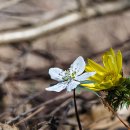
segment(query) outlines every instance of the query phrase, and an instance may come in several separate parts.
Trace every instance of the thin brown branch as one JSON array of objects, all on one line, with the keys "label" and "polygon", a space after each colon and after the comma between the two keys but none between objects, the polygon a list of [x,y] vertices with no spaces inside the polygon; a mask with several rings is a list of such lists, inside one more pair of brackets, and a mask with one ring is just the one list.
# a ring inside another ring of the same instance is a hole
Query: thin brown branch
[{"label": "thin brown branch", "polygon": [[127,129],[128,127],[128,130],[130,130],[130,128],[118,115],[108,103],[101,97],[100,98],[102,102],[108,109],[109,110],[113,113],[111,114],[114,114],[120,121]]},{"label": "thin brown branch", "polygon": [[51,116],[53,116],[59,111],[66,106],[71,102],[72,102],[72,99],[69,99],[64,102],[59,106],[50,113]]},{"label": "thin brown branch", "polygon": [[[0,44],[4,44],[7,43],[23,41],[27,40],[31,40],[38,37],[42,35],[43,36],[48,35],[69,26],[69,25],[73,25],[73,24],[84,20],[84,16],[80,14],[82,13],[78,11],[75,11],[71,13],[60,18],[56,19],[53,21],[46,24],[34,25],[34,26],[30,28],[14,30],[10,31],[1,32],[0,35]],[[119,0],[119,1],[103,3],[104,4],[98,4],[92,7],[87,7],[86,12],[86,18],[87,20],[93,18],[98,17],[96,16],[101,16],[113,13],[117,13],[126,9],[129,9],[130,7],[130,1],[128,0]]]},{"label": "thin brown branch", "polygon": [[26,69],[22,72],[18,71],[20,72],[13,74],[15,75],[10,75],[7,77],[6,77],[5,81],[16,81],[23,80],[38,79],[50,79],[48,73],[48,71],[49,67],[48,67],[44,69],[39,69],[35,70],[31,69]]},{"label": "thin brown branch", "polygon": [[[7,124],[11,124],[15,122],[21,118],[24,117],[26,118],[22,118],[24,119],[15,124],[17,125],[26,121],[40,112],[45,108],[45,106],[50,104],[59,100],[67,99],[71,97],[72,97],[72,93],[66,93],[68,94],[63,94],[53,99],[50,99],[50,100],[43,103],[33,108],[26,112],[22,113],[16,117],[11,120],[7,122]],[[30,113],[32,114],[29,114]],[[28,117],[25,117],[26,116]]]}]

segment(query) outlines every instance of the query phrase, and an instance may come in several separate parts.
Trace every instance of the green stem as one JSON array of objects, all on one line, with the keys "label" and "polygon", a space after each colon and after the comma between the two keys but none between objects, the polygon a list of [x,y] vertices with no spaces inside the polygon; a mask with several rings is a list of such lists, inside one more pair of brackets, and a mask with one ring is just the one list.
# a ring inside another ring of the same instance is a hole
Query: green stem
[{"label": "green stem", "polygon": [[82,130],[82,127],[80,121],[78,112],[77,108],[76,99],[75,88],[73,92],[74,99],[74,103],[76,116],[79,128],[79,130]]}]

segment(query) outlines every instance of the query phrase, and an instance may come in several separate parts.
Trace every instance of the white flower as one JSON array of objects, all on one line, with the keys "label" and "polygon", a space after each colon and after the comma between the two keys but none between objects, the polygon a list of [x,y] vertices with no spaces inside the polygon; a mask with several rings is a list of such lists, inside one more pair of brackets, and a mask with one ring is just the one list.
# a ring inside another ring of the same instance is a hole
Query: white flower
[{"label": "white flower", "polygon": [[85,80],[91,76],[92,76],[96,73],[94,72],[87,72],[83,73],[85,69],[85,65],[86,65],[84,60],[83,57],[79,56],[71,65],[69,69],[64,71],[65,70],[63,70],[59,68],[50,68],[49,70],[49,74],[51,77],[51,79],[53,79],[59,82],[58,84],[57,82],[57,84],[50,87],[46,88],[47,91],[54,91],[59,92],[66,88],[68,92],[69,91],[70,91],[76,88],[80,83],[80,81],[84,81]]}]

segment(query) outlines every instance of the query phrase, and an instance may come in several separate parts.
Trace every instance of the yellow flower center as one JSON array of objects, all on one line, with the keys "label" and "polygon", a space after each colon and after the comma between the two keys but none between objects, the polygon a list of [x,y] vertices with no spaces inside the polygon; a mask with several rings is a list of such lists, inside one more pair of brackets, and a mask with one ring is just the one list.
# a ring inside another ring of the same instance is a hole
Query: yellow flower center
[{"label": "yellow flower center", "polygon": [[109,80],[114,80],[112,79],[116,76],[114,72],[109,72],[105,74],[103,78],[104,83],[105,82]]}]

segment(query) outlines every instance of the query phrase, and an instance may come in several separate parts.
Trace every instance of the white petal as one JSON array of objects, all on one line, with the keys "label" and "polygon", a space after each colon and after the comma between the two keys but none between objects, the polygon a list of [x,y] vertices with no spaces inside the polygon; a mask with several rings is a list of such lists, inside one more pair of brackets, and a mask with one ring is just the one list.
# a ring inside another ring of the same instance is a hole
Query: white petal
[{"label": "white petal", "polygon": [[86,65],[84,60],[82,56],[80,56],[72,63],[74,64],[71,64],[70,68],[70,72],[71,74],[75,72],[76,72],[76,75],[78,75],[82,74],[85,69],[85,65]]},{"label": "white petal", "polygon": [[63,81],[63,77],[65,76],[65,73],[62,69],[58,68],[50,68],[49,70],[49,74],[51,77],[51,79],[53,79],[57,81]]},{"label": "white petal", "polygon": [[95,74],[97,73],[95,72],[86,72],[88,73],[83,73],[82,75],[75,77],[75,80],[79,81],[83,81],[88,79],[89,77],[94,75]]},{"label": "white petal", "polygon": [[45,89],[45,90],[50,91],[60,92],[61,91],[67,87],[67,82],[62,82],[60,83],[59,83],[50,87],[46,88]]},{"label": "white petal", "polygon": [[67,88],[67,92],[68,90],[69,92],[77,87],[77,86],[81,83],[73,80],[68,84]]}]

